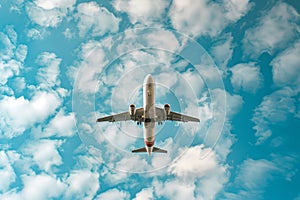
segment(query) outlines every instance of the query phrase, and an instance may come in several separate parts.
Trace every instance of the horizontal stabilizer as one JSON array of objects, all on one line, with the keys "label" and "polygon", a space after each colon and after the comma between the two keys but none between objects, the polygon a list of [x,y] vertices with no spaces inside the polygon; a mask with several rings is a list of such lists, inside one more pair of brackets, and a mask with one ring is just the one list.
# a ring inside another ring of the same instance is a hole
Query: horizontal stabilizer
[{"label": "horizontal stabilizer", "polygon": [[144,146],[143,148],[139,148],[139,149],[132,150],[132,153],[138,153],[143,152],[147,152],[146,148]]},{"label": "horizontal stabilizer", "polygon": [[167,153],[167,151],[156,147],[153,147],[153,152],[160,153]]},{"label": "horizontal stabilizer", "polygon": [[[156,147],[153,147],[153,148],[152,152],[159,153],[167,153],[167,151]],[[139,149],[132,150],[132,153],[138,153],[147,152],[147,150],[144,146],[143,148],[139,148]]]}]

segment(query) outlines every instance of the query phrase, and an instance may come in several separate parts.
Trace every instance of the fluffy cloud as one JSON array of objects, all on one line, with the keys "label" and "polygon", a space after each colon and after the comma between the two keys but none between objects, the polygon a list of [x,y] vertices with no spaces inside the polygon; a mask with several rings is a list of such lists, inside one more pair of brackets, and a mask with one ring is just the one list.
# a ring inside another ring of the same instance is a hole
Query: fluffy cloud
[{"label": "fluffy cloud", "polygon": [[61,99],[57,94],[48,92],[36,92],[31,99],[26,99],[22,96],[16,99],[14,96],[5,96],[0,102],[0,107],[1,111],[0,116],[1,137],[5,136],[9,138],[15,137],[21,134],[28,128],[32,127],[36,122],[41,122],[49,117],[49,115],[53,114],[58,107],[59,107],[61,103]]},{"label": "fluffy cloud", "polygon": [[[211,103],[206,106],[200,107],[200,112],[201,114],[200,119],[203,119],[202,123],[206,128],[204,133],[205,133],[204,143],[209,146],[219,145],[230,144],[232,143],[226,140],[231,140],[230,131],[231,127],[230,122],[232,118],[240,109],[243,104],[243,100],[241,96],[237,95],[232,95],[225,91],[221,89],[214,89],[208,94],[209,96],[203,98],[211,99]],[[229,145],[225,149],[221,148],[219,153],[225,156],[224,152],[228,152]],[[223,143],[218,140],[223,140]],[[204,101],[205,105],[208,103]]]},{"label": "fluffy cloud", "polygon": [[5,85],[7,83],[8,79],[16,75],[19,75],[20,71],[23,67],[23,63],[27,55],[27,46],[22,44],[21,45],[17,45],[17,34],[14,29],[10,26],[6,26],[4,30],[4,32],[0,32],[0,72],[1,76],[0,79],[0,83],[1,85]]},{"label": "fluffy cloud", "polygon": [[266,186],[271,179],[273,174],[279,171],[279,170],[273,162],[264,159],[256,160],[250,159],[246,159],[243,163],[240,168],[238,175],[234,181],[236,186],[236,187],[240,189],[235,193],[227,193],[225,196],[230,199],[262,199],[262,195]]},{"label": "fluffy cloud", "polygon": [[277,50],[286,46],[298,33],[299,28],[296,22],[299,20],[299,15],[295,9],[291,6],[285,3],[279,2],[269,11],[263,13],[267,14],[261,18],[257,26],[250,29],[246,31],[244,40],[243,40],[245,51],[253,56],[259,56],[261,53],[266,52],[272,53]]},{"label": "fluffy cloud", "polygon": [[73,7],[76,1],[74,0],[36,0],[32,3],[33,2],[28,2],[26,5],[26,11],[30,19],[35,23],[41,26],[46,27],[54,27],[58,26],[67,15],[69,12],[73,10]]},{"label": "fluffy cloud", "polygon": [[67,177],[66,183],[68,186],[65,196],[68,199],[92,199],[95,195],[97,191],[99,188],[99,183],[98,181],[99,175],[98,173],[94,173],[89,170],[76,170],[72,171],[68,178]]},{"label": "fluffy cloud", "polygon": [[58,77],[60,72],[59,66],[61,62],[61,59],[56,57],[56,56],[54,53],[44,52],[37,57],[36,62],[41,66],[38,71],[37,76],[37,78],[36,78],[42,88],[49,88],[60,85],[60,81]]},{"label": "fluffy cloud", "polygon": [[297,41],[295,44],[280,54],[271,62],[273,75],[273,80],[276,86],[290,86],[295,89],[299,92],[300,90],[300,75],[299,77],[300,71],[300,65],[299,67],[300,59],[299,57],[300,53],[300,41]]},{"label": "fluffy cloud", "polygon": [[155,188],[155,194],[160,198],[164,197],[167,199],[172,199],[177,200],[188,199],[192,200],[196,199],[194,195],[195,185],[193,184],[189,184],[182,182],[179,180],[171,180],[163,183],[156,181],[155,180],[153,184]]},{"label": "fluffy cloud", "polygon": [[129,194],[127,192],[118,190],[119,189],[112,189],[107,191],[106,191],[103,193],[97,196],[96,199],[99,200],[103,199],[108,200],[116,200],[125,199],[129,199]]},{"label": "fluffy cloud", "polygon": [[26,58],[28,50],[28,47],[25,45],[22,44],[18,46],[17,47],[15,54],[16,59],[21,62],[25,62],[24,61]]},{"label": "fluffy cloud", "polygon": [[10,185],[16,180],[16,175],[12,166],[11,165],[9,157],[5,151],[0,151],[0,178],[1,176],[0,183],[0,192],[4,193],[5,192],[9,189]]},{"label": "fluffy cloud", "polygon": [[206,35],[215,36],[219,34],[228,24],[236,21],[246,14],[250,7],[248,0],[233,0],[221,2],[222,3],[209,2],[206,0],[197,1],[199,0],[190,0],[186,1],[174,0],[172,4],[170,11],[170,15],[171,21],[174,27],[181,32],[188,33],[195,36],[200,35]]},{"label": "fluffy cloud", "polygon": [[281,122],[285,122],[295,111],[295,101],[293,98],[294,92],[290,88],[286,87],[276,91],[271,94],[264,97],[261,103],[255,110],[254,116],[253,116],[252,120],[255,124],[254,128],[256,132],[255,135],[258,139],[257,140],[257,144],[260,144],[272,135],[272,133],[270,129],[270,125],[274,125]]},{"label": "fluffy cloud", "polygon": [[108,61],[106,57],[105,52],[100,43],[95,41],[90,41],[82,45],[80,53],[79,57],[80,56],[81,57],[83,61],[79,63],[79,67],[74,67],[69,70],[69,74],[71,79],[76,80],[77,84],[75,87],[81,92],[86,93],[94,93],[96,89],[96,86],[98,82],[98,77],[107,63]]},{"label": "fluffy cloud", "polygon": [[228,61],[231,59],[233,51],[233,47],[232,43],[233,37],[230,35],[226,35],[225,37],[220,39],[216,42],[215,42],[210,51],[212,54],[212,58],[213,56],[214,60],[218,66],[224,69],[226,69]]},{"label": "fluffy cloud", "polygon": [[263,79],[259,67],[254,63],[242,63],[236,65],[229,69],[232,73],[231,79],[231,83],[234,88],[236,91],[243,90],[247,92],[254,93],[261,87]]},{"label": "fluffy cloud", "polygon": [[31,155],[33,159],[34,162],[38,165],[40,169],[49,172],[54,166],[58,166],[62,164],[62,159],[57,149],[61,146],[62,142],[57,140],[36,140],[38,141],[31,142],[26,145],[24,149],[25,154],[27,155]]},{"label": "fluffy cloud", "polygon": [[147,24],[151,24],[155,22],[160,22],[166,19],[162,16],[167,13],[166,12],[167,7],[169,4],[169,2],[164,0],[150,1],[152,0],[132,0],[128,1],[116,0],[113,4],[116,9],[116,10],[127,13],[131,22],[131,23],[135,24],[138,23]]},{"label": "fluffy cloud", "polygon": [[144,189],[137,193],[135,198],[132,200],[150,200],[154,199],[153,194],[153,188],[147,188],[149,189]]},{"label": "fluffy cloud", "polygon": [[98,4],[94,2],[91,2],[87,3],[82,3],[77,6],[78,13],[77,14],[78,21],[79,35],[82,37],[86,35],[87,33],[92,35],[93,36],[102,36],[107,33],[113,33],[118,31],[119,29],[119,25],[120,19],[116,18],[113,13],[110,13],[106,8],[98,6]]},{"label": "fluffy cloud", "polygon": [[198,199],[212,199],[223,187],[227,180],[227,176],[226,167],[221,165],[218,161],[217,156],[214,151],[210,148],[204,148],[204,145],[199,145],[190,148],[185,151],[176,161],[169,166],[168,171],[173,174],[182,179],[189,184],[194,183],[195,180],[199,180],[200,184],[196,191]]},{"label": "fluffy cloud", "polygon": [[12,58],[14,53],[15,46],[14,44],[16,41],[11,40],[9,33],[7,34],[6,34],[2,32],[0,32],[0,42],[1,46],[0,50],[1,54],[1,59],[7,60]]},{"label": "fluffy cloud", "polygon": [[49,32],[44,29],[39,30],[35,28],[30,28],[32,29],[27,30],[27,37],[33,40],[39,40],[43,39],[44,36],[49,35]]},{"label": "fluffy cloud", "polygon": [[7,62],[0,61],[0,71],[1,75],[0,80],[0,84],[5,85],[7,83],[8,79],[14,76],[19,74],[20,70],[21,67],[22,69],[22,64],[20,62],[13,60],[11,60]]},{"label": "fluffy cloud", "polygon": [[37,133],[40,134],[38,137],[48,137],[52,136],[65,137],[65,136],[70,137],[74,135],[75,133],[75,114],[73,113],[66,114],[63,110],[60,110],[55,116],[49,123],[43,131],[42,133]]},{"label": "fluffy cloud", "polygon": [[[200,178],[207,175],[210,171],[210,170],[214,170],[217,166],[217,161],[215,156],[216,156],[210,148],[206,148],[202,145],[193,147],[187,149],[183,156],[170,165],[169,170],[169,172],[176,175],[176,176],[183,177],[187,177],[188,179],[199,178]],[[186,163],[190,163],[187,166]]]},{"label": "fluffy cloud", "polygon": [[66,186],[62,182],[62,181],[53,176],[45,174],[41,174],[28,176],[26,175],[22,176],[22,179],[24,186],[23,190],[19,193],[19,199],[23,199],[27,200],[34,199],[44,199],[57,198],[61,196],[65,190]]}]

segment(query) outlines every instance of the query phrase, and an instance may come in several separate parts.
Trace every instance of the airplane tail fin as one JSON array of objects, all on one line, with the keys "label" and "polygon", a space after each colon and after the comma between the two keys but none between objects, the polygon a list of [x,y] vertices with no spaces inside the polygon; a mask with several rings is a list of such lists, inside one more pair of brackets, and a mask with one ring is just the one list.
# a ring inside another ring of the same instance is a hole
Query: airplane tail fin
[{"label": "airplane tail fin", "polygon": [[[152,152],[159,153],[167,153],[167,151],[163,149],[161,149],[157,147],[153,147],[153,148]],[[143,148],[139,148],[139,149],[132,150],[132,153],[136,153],[147,152],[147,150],[144,146]]]}]

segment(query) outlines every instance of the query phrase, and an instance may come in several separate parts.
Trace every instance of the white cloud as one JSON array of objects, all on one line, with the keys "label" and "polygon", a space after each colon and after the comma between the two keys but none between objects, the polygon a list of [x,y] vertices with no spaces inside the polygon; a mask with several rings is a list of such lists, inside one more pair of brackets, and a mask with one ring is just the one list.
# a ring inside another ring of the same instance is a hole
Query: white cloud
[{"label": "white cloud", "polygon": [[75,0],[35,0],[34,4],[35,3],[38,6],[46,10],[50,10],[56,8],[62,8],[66,9],[72,7],[73,4],[74,6]]},{"label": "white cloud", "polygon": [[50,172],[54,166],[58,166],[62,164],[62,159],[57,149],[61,146],[62,142],[57,140],[36,140],[38,141],[31,142],[27,144],[24,148],[24,150],[25,154],[33,156],[32,157],[34,162],[38,165],[41,170],[46,170],[44,171]]},{"label": "white cloud", "polygon": [[28,50],[28,47],[25,45],[22,44],[18,46],[17,47],[15,54],[16,59],[20,61],[20,62],[24,62],[24,61],[26,58]]},{"label": "white cloud", "polygon": [[30,19],[35,23],[41,26],[46,27],[57,27],[67,15],[67,14],[73,10],[73,7],[76,1],[74,0],[43,0],[36,0],[32,3],[33,2],[28,2],[26,5],[26,11]]},{"label": "white cloud", "polygon": [[22,69],[22,64],[19,62],[15,60],[11,60],[7,62],[0,61],[0,71],[1,75],[0,80],[0,84],[5,85],[7,83],[8,79],[14,76],[19,74],[21,67]]},{"label": "white cloud", "polygon": [[14,45],[7,35],[1,32],[0,33],[0,40],[1,48],[0,50],[1,54],[1,58],[6,60],[10,59],[13,55],[13,51],[15,47]]},{"label": "white cloud", "polygon": [[299,57],[300,53],[300,41],[296,41],[295,44],[280,54],[271,62],[273,75],[273,80],[276,86],[290,86],[294,88],[298,91],[300,91],[300,65],[299,67],[300,59]]},{"label": "white cloud", "polygon": [[86,35],[86,34],[90,34],[93,36],[102,36],[107,33],[113,33],[118,31],[119,29],[119,25],[120,19],[114,16],[114,14],[108,11],[105,7],[101,7],[95,2],[90,2],[88,3],[82,3],[77,6],[78,13],[77,14],[78,21],[79,35],[82,37]]},{"label": "white cloud", "polygon": [[132,154],[130,155],[125,156],[121,159],[116,164],[115,170],[116,168],[122,172],[132,172],[130,173],[139,172],[143,172],[147,171],[147,167],[148,167],[146,159],[141,157],[137,157],[135,153],[133,157]]},{"label": "white cloud", "polygon": [[164,0],[150,1],[152,0],[128,0],[130,1],[115,0],[113,4],[116,10],[127,13],[132,24],[140,23],[148,25],[148,24],[152,24],[156,22],[161,22],[165,20],[164,15],[166,12],[167,7],[169,4],[169,2]]},{"label": "white cloud", "polygon": [[15,137],[23,133],[27,129],[33,126],[36,122],[41,122],[49,117],[49,115],[53,114],[60,105],[61,101],[60,97],[56,94],[52,92],[41,92],[37,91],[31,99],[26,99],[22,96],[16,99],[14,96],[5,96],[1,99],[0,108],[1,109],[0,118],[1,135],[9,138]]},{"label": "white cloud", "polygon": [[52,199],[61,197],[64,192],[65,192],[66,186],[61,180],[52,175],[41,173],[42,174],[34,175],[36,174],[28,175],[23,175],[20,177],[22,181],[23,186],[22,190],[18,191],[20,190],[13,189],[1,195],[0,193],[0,195],[1,199],[10,200],[21,200],[42,199]]},{"label": "white cloud", "polygon": [[32,39],[35,40],[39,40],[43,39],[44,36],[48,34],[49,33],[45,30],[44,29],[40,30],[34,28],[30,28],[32,29],[27,30],[27,37]]},{"label": "white cloud", "polygon": [[249,54],[253,56],[259,56],[262,52],[267,52],[271,54],[279,49],[284,47],[297,35],[299,31],[299,27],[296,22],[299,20],[299,15],[295,9],[291,6],[285,3],[279,2],[269,11],[265,11],[266,15],[262,16],[257,26],[247,30],[243,41],[245,50]]},{"label": "white cloud", "polygon": [[0,32],[0,72],[1,76],[0,79],[0,83],[1,85],[5,85],[9,79],[16,75],[19,75],[20,71],[23,67],[23,63],[26,57],[27,53],[27,46],[25,45],[17,45],[17,34],[13,28],[12,26],[6,26],[4,30],[4,32]]},{"label": "white cloud", "polygon": [[272,178],[273,174],[279,171],[279,170],[273,162],[264,159],[256,160],[250,159],[248,159],[244,161],[240,167],[238,175],[234,181],[236,187],[240,189],[238,190],[237,190],[235,194],[231,193],[227,193],[224,195],[228,198],[233,199],[262,199],[264,191],[264,189]]},{"label": "white cloud", "polygon": [[198,199],[213,199],[218,192],[222,189],[228,178],[227,171],[226,167],[219,164],[216,153],[210,148],[204,148],[204,145],[199,145],[187,149],[182,155],[169,166],[168,170],[170,173],[175,175],[185,182],[190,184],[195,182],[195,180],[200,180],[201,184],[197,187],[196,191]]},{"label": "white cloud", "polygon": [[10,12],[11,11],[16,12],[20,14],[21,12],[22,7],[23,9],[24,0],[17,0],[13,2],[11,2]]},{"label": "white cloud", "polygon": [[25,175],[21,177],[24,185],[24,187],[20,193],[19,192],[20,199],[28,200],[37,199],[44,199],[57,198],[61,196],[65,191],[66,187],[64,183],[60,180],[53,176],[45,174],[41,173],[43,174],[33,175]]},{"label": "white cloud", "polygon": [[95,198],[98,200],[103,200],[101,199],[110,200],[116,200],[125,199],[129,199],[129,195],[130,196],[127,192],[123,191],[121,191],[117,189],[116,190],[115,188],[110,190],[103,192],[105,193],[102,193]]},{"label": "white cloud", "polygon": [[[101,133],[102,133],[100,137],[105,137],[105,139],[115,147],[121,150],[127,149],[130,144],[134,143],[134,142],[137,138],[137,137],[142,135],[142,131],[135,123],[125,122],[126,123],[110,124],[100,124],[99,126]],[[100,134],[96,133],[96,138],[98,138]]]},{"label": "white cloud", "polygon": [[[213,56],[214,60],[218,66],[224,69],[226,69],[228,62],[231,59],[233,51],[233,47],[232,43],[233,37],[229,34],[222,38],[215,43],[214,44],[211,49],[210,51],[212,54],[212,58]],[[230,2],[229,0],[228,2]]]},{"label": "white cloud", "polygon": [[0,178],[1,176],[0,183],[0,192],[4,193],[5,192],[9,189],[10,185],[16,180],[16,175],[10,161],[9,157],[5,151],[0,151]]},{"label": "white cloud", "polygon": [[261,103],[255,110],[254,115],[252,119],[255,125],[253,128],[256,132],[255,135],[258,139],[256,144],[260,144],[267,139],[272,135],[270,128],[271,125],[277,124],[281,122],[285,122],[295,111],[295,101],[293,98],[294,92],[290,88],[286,87],[276,91],[269,95],[264,97]]},{"label": "white cloud", "polygon": [[[192,98],[195,100],[195,98],[201,98],[203,92],[206,88],[205,87],[205,83],[201,76],[197,73],[192,70],[188,70],[178,75],[182,77],[189,86],[193,93],[191,97]],[[183,85],[180,85],[182,93],[185,89],[183,87]],[[185,93],[183,96],[185,98],[187,98]]]},{"label": "white cloud", "polygon": [[153,188],[146,188],[148,189],[144,189],[137,193],[134,199],[132,200],[150,200],[154,199],[153,194]]},{"label": "white cloud", "polygon": [[154,181],[153,185],[154,185],[155,190],[155,194],[160,198],[164,197],[168,199],[172,199],[177,200],[187,199],[191,200],[196,199],[194,194],[195,186],[194,184],[188,184],[176,179],[174,180],[169,180],[163,183],[162,183],[158,181]]},{"label": "white cloud", "polygon": [[[173,32],[166,30],[157,30],[153,31],[148,32],[150,33],[145,34],[145,39],[149,45],[149,46],[154,47],[161,47],[164,49],[162,50],[172,51],[170,52],[178,51],[180,47],[180,45],[179,41],[176,37]],[[159,55],[160,51],[155,52]],[[160,59],[158,55],[157,57],[159,59]]]},{"label": "white cloud", "polygon": [[[267,179],[270,178],[269,176],[271,172],[278,169],[272,162],[263,159],[259,160],[258,160],[249,159],[244,161],[241,167],[240,172],[237,178],[237,182],[242,185],[246,188],[249,189],[253,189],[258,188],[262,185],[266,184]],[[252,172],[255,171],[255,173]]]},{"label": "white cloud", "polygon": [[[218,164],[217,161],[216,156],[212,150],[212,149],[208,148],[204,148],[204,145],[198,145],[200,146],[196,146],[186,149],[186,150],[180,158],[170,165],[168,171],[173,174],[174,174],[179,177],[186,177],[189,179],[199,178],[203,177],[207,175],[216,168]],[[185,163],[189,163],[188,165]]]},{"label": "white cloud", "polygon": [[13,25],[8,25],[5,27],[5,31],[7,32],[7,35],[12,43],[15,45],[16,45],[17,41],[17,34],[13,27]]},{"label": "white cloud", "polygon": [[37,57],[36,62],[41,66],[38,71],[37,76],[37,78],[36,78],[42,88],[49,88],[60,85],[60,81],[58,77],[60,72],[59,66],[61,62],[61,59],[56,57],[56,56],[54,53],[44,52]]},{"label": "white cloud", "polygon": [[104,50],[101,45],[101,43],[94,41],[89,41],[81,46],[81,51],[79,56],[81,57],[83,61],[78,64],[77,68],[71,68],[69,72],[70,76],[71,75],[70,79],[75,79],[77,84],[77,85],[74,86],[81,92],[86,93],[94,93],[96,90],[96,86],[98,82],[98,77],[107,63],[108,61]]},{"label": "white cloud", "polygon": [[246,14],[251,7],[253,5],[247,0],[232,0],[228,1],[223,1],[225,7],[227,12],[226,11],[225,15],[229,20],[233,20],[234,21],[239,19]]},{"label": "white cloud", "polygon": [[232,73],[231,79],[231,83],[235,90],[238,91],[243,90],[247,92],[254,93],[262,86],[262,82],[263,80],[262,75],[260,71],[260,68],[254,63],[241,63],[236,65],[229,69]]},{"label": "white cloud", "polygon": [[49,123],[43,131],[42,133],[36,133],[41,135],[38,136],[37,134],[37,137],[48,137],[52,136],[65,137],[70,137],[74,135],[75,133],[75,114],[73,113],[66,114],[64,111],[64,110],[61,109]]},{"label": "white cloud", "polygon": [[99,175],[98,173],[92,172],[90,170],[86,170],[82,169],[84,170],[73,170],[65,182],[68,186],[65,196],[68,199],[75,199],[73,198],[80,199],[92,199],[95,195],[97,191],[99,188],[99,180],[98,182]]},{"label": "white cloud", "polygon": [[26,84],[25,79],[24,77],[17,77],[13,78],[10,84],[13,89],[15,93],[20,93],[26,88]]},{"label": "white cloud", "polygon": [[231,120],[234,115],[239,111],[243,104],[243,100],[241,96],[237,95],[232,95],[225,91],[220,89],[215,89],[211,91],[210,92],[210,98],[212,98],[212,101],[210,107],[210,111],[207,111],[211,113],[211,114],[207,116],[213,116],[213,119],[214,123],[212,123],[210,128],[211,132],[207,133],[207,137],[206,139],[208,143],[208,144],[212,144],[209,142],[215,142],[217,141],[214,139],[210,141],[210,138],[213,138],[220,133],[218,132],[221,131],[223,127],[226,120]]},{"label": "white cloud", "polygon": [[74,32],[70,31],[72,30],[68,28],[67,27],[63,33],[64,35],[67,39],[72,39],[74,36]]},{"label": "white cloud", "polygon": [[186,1],[176,0],[171,3],[170,15],[171,21],[174,27],[181,32],[190,34],[195,36],[200,35],[209,35],[213,37],[219,34],[228,24],[239,20],[242,16],[246,14],[250,7],[248,0],[236,0],[226,1],[218,3],[213,2],[209,2],[206,0],[190,0]]}]

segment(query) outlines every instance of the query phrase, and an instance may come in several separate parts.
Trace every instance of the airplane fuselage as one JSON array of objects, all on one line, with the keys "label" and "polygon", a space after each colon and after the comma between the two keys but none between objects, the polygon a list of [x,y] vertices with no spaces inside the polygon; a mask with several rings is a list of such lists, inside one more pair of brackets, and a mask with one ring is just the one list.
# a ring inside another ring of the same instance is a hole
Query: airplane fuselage
[{"label": "airplane fuselage", "polygon": [[155,139],[155,119],[156,115],[155,110],[156,112],[155,105],[155,84],[154,80],[151,75],[147,75],[144,81],[143,89],[144,119],[144,139],[145,145],[147,152],[150,155],[152,153]]},{"label": "airplane fuselage", "polygon": [[145,77],[143,87],[143,108],[136,108],[134,104],[129,105],[129,111],[116,114],[99,118],[95,121],[99,122],[103,122],[107,121],[111,122],[115,122],[131,120],[136,121],[139,126],[144,122],[144,139],[145,147],[140,148],[132,150],[132,153],[136,153],[147,152],[150,157],[152,152],[161,153],[167,153],[167,150],[161,149],[154,146],[155,138],[155,123],[162,124],[162,122],[167,120],[174,121],[188,122],[189,121],[196,122],[200,122],[199,118],[192,117],[179,113],[173,112],[175,111],[170,111],[170,105],[165,103],[164,108],[160,108],[155,106],[155,83],[153,78],[150,74]]}]

